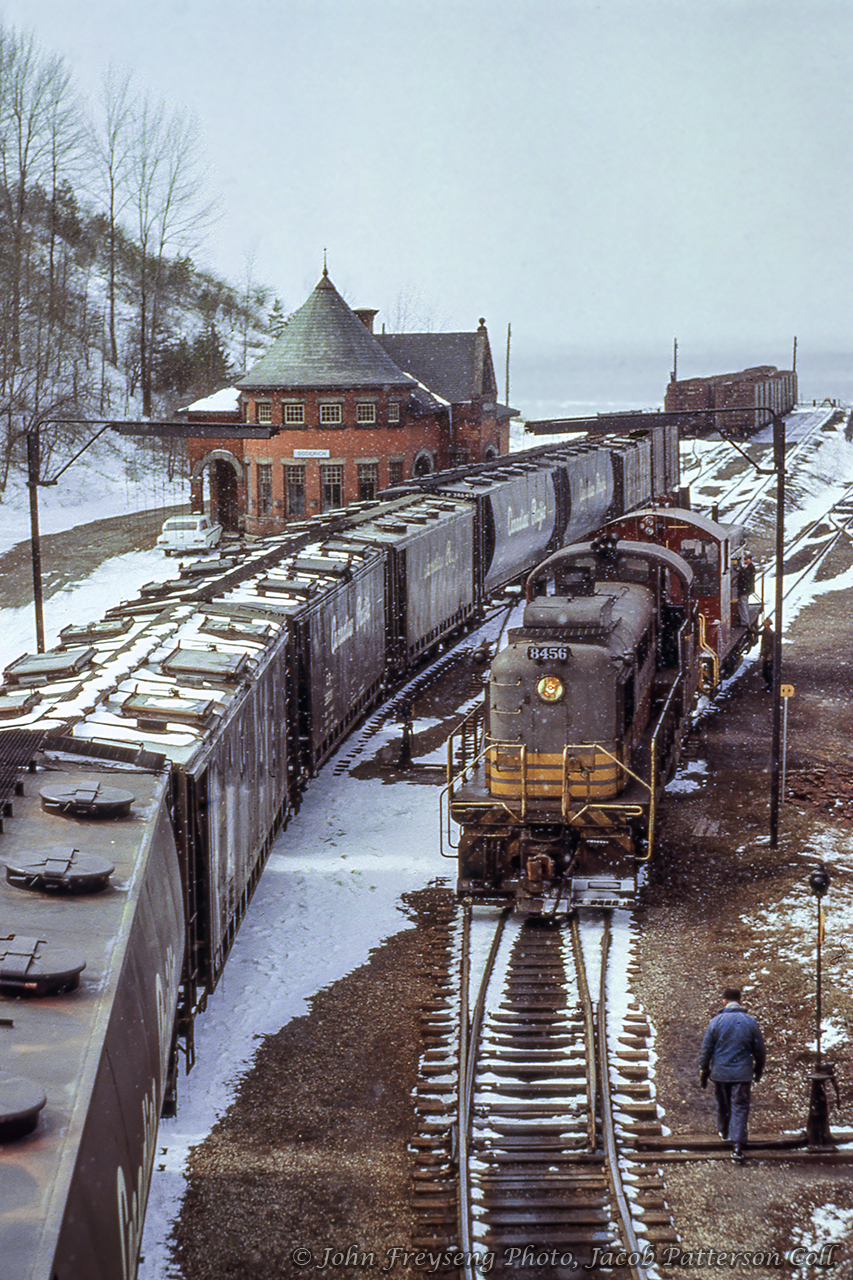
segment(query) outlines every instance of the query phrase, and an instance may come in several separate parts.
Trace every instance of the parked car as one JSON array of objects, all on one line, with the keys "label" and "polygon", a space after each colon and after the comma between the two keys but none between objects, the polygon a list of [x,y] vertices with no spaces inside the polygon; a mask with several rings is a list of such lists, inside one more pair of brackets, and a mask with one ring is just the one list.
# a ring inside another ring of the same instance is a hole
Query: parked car
[{"label": "parked car", "polygon": [[198,551],[212,550],[219,544],[222,534],[222,526],[214,522],[206,515],[194,513],[171,518],[165,521],[156,545],[167,555]]}]

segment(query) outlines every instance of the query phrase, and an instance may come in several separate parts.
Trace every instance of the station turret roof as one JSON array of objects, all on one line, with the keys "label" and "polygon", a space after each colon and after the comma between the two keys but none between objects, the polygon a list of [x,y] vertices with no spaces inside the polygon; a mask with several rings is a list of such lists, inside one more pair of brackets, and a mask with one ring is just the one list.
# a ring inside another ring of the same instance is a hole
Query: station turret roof
[{"label": "station turret roof", "polygon": [[337,292],[324,267],[323,275],[308,299],[289,319],[283,331],[267,352],[237,384],[241,390],[280,388],[304,389],[415,388],[416,380],[398,367],[376,338]]}]

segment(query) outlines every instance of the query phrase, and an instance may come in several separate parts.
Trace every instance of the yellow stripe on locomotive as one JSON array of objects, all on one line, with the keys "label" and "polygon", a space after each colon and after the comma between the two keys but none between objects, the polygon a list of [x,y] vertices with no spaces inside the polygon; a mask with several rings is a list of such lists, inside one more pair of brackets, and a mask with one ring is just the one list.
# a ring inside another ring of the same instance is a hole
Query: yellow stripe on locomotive
[{"label": "yellow stripe on locomotive", "polygon": [[493,796],[508,800],[519,800],[524,794],[530,799],[546,799],[578,801],[601,800],[614,797],[624,788],[627,777],[618,760],[608,752],[593,745],[574,748],[562,753],[520,751],[511,744],[494,744],[486,750],[486,773],[488,790]]}]

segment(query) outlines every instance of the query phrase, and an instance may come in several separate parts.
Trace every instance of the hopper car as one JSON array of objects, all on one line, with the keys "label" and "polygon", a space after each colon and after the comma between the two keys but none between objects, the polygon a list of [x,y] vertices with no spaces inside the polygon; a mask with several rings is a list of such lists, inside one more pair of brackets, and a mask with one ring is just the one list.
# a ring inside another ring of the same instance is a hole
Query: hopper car
[{"label": "hopper car", "polygon": [[661,427],[663,435],[533,450],[464,471],[440,473],[378,499],[293,525],[283,535],[179,565],[176,579],[148,584],[99,619],[67,626],[49,653],[23,655],[7,666],[0,691],[0,962],[0,1247],[7,1273],[17,1280],[127,1280],[135,1274],[159,1115],[174,1108],[178,1060],[193,1065],[193,1023],[218,980],[274,838],[296,806],[307,781],[379,698],[451,638],[478,622],[491,598],[569,540],[592,535],[608,520],[674,497],[678,481],[678,434]]}]

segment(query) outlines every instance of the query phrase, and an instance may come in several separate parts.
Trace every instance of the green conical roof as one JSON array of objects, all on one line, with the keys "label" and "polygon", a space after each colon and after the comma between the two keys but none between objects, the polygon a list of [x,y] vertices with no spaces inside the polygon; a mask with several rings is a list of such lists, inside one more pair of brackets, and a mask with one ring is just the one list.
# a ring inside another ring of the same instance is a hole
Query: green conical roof
[{"label": "green conical roof", "polygon": [[400,370],[376,339],[338,293],[324,268],[323,276],[303,306],[290,317],[284,330],[265,355],[251,368],[238,385],[241,390],[281,388],[295,389],[364,388],[390,387],[407,388],[415,386],[415,379]]}]

